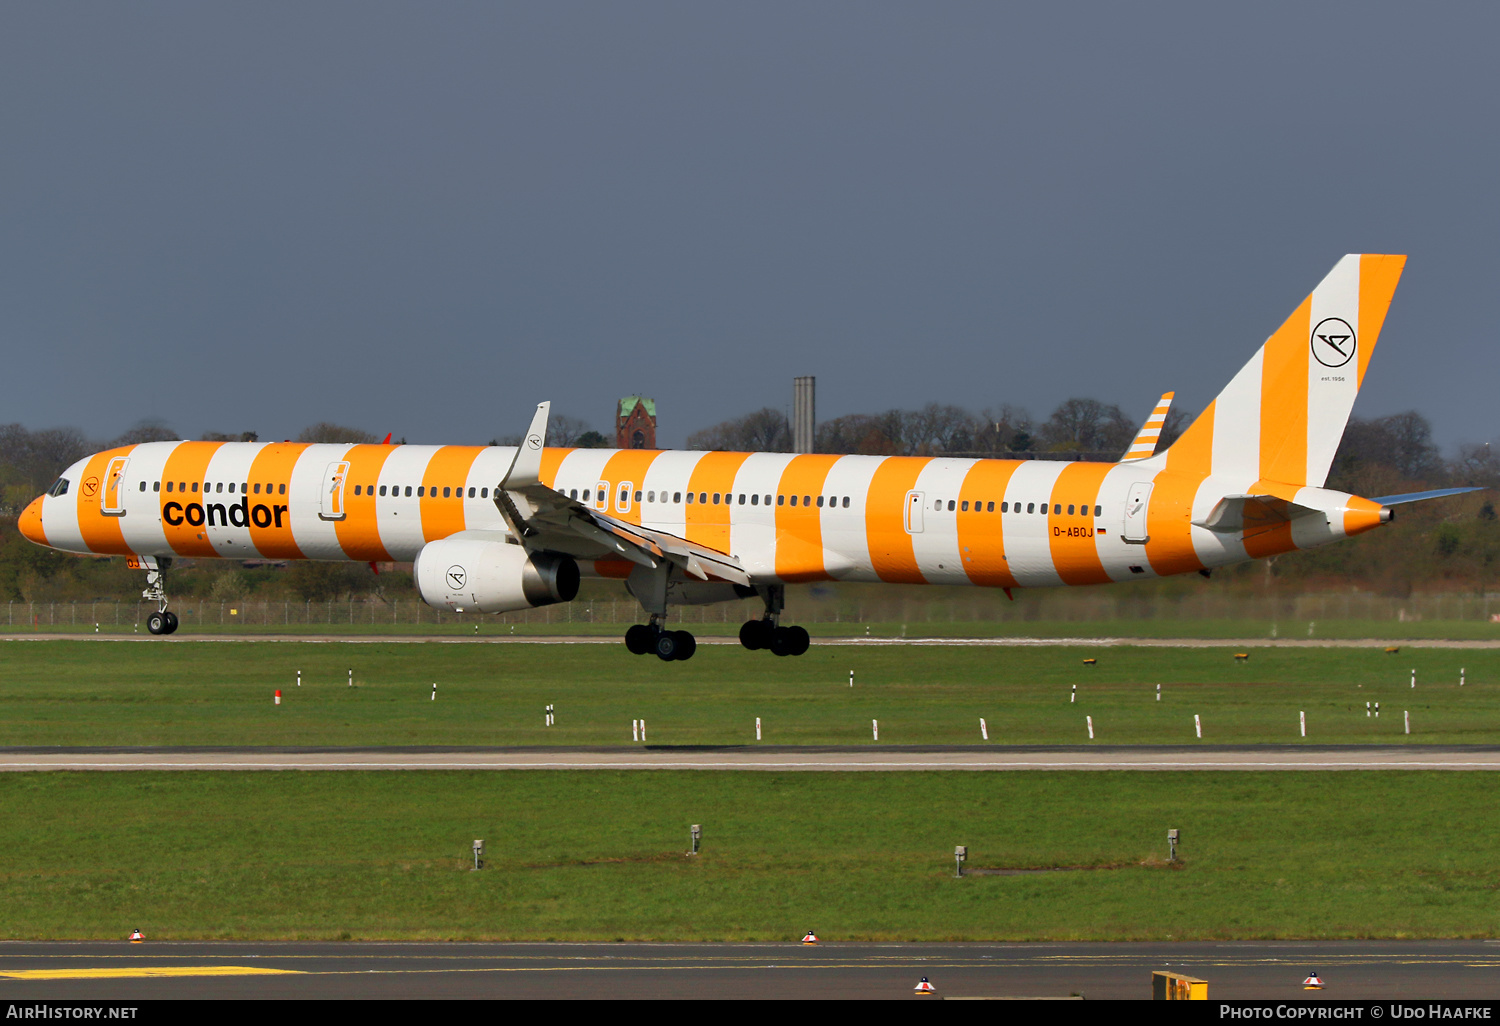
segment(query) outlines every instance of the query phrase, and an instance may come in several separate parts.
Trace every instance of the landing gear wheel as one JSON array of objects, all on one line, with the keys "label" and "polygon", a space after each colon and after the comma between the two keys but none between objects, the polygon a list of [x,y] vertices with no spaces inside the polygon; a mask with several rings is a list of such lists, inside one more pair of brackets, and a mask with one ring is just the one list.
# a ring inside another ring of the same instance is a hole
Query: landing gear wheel
[{"label": "landing gear wheel", "polygon": [[156,612],[149,615],[147,621],[148,632],[153,635],[159,635],[170,633],[168,628],[165,614],[160,612]]},{"label": "landing gear wheel", "polygon": [[743,647],[753,651],[769,647],[773,628],[770,622],[765,620],[751,620],[743,624],[739,632],[739,638]]},{"label": "landing gear wheel", "polygon": [[684,631],[678,631],[678,650],[675,658],[680,661],[689,659],[696,653],[696,639],[691,633]]},{"label": "landing gear wheel", "polygon": [[162,614],[165,618],[166,622],[164,633],[169,635],[173,633],[178,629],[179,623],[178,617],[170,611],[167,611]]},{"label": "landing gear wheel", "polygon": [[664,661],[671,661],[677,658],[680,647],[679,632],[671,631],[661,631],[655,640],[654,649],[657,656]]},{"label": "landing gear wheel", "polygon": [[810,637],[808,632],[799,625],[787,628],[791,643],[790,654],[796,656],[800,656],[808,651],[810,644]]},{"label": "landing gear wheel", "polygon": [[771,633],[771,639],[768,647],[773,654],[779,657],[787,656],[792,654],[792,639],[790,629],[783,627],[776,627]]},{"label": "landing gear wheel", "polygon": [[652,628],[646,625],[637,624],[630,627],[625,634],[625,643],[628,650],[634,655],[645,655],[653,651],[656,633]]}]

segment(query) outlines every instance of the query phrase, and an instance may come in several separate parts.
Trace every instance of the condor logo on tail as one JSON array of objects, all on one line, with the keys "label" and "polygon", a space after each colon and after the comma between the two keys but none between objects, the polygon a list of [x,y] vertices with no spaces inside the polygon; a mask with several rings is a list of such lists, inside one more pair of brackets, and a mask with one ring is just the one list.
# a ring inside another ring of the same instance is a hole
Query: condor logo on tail
[{"label": "condor logo on tail", "polygon": [[252,524],[257,528],[283,527],[283,518],[290,508],[286,505],[278,504],[270,506],[261,503],[248,508],[245,501],[230,505],[219,503],[210,503],[206,506],[195,502],[186,505],[173,501],[165,504],[162,513],[163,520],[168,524],[175,527],[185,523],[191,526],[223,526],[246,527]]}]

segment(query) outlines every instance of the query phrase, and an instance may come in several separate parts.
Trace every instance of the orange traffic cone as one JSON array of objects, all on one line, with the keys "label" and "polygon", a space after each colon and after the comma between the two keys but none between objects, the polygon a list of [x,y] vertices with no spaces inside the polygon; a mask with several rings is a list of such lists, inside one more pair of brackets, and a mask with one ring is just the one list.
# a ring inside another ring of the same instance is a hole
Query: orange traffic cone
[{"label": "orange traffic cone", "polygon": [[130,938],[130,943],[140,943],[144,941],[144,937],[140,930],[136,928],[133,932]]},{"label": "orange traffic cone", "polygon": [[1303,982],[1304,989],[1309,990],[1318,990],[1323,988],[1323,982],[1319,977],[1316,971],[1312,971],[1309,975]]},{"label": "orange traffic cone", "polygon": [[915,986],[914,991],[917,994],[936,994],[936,988],[932,985],[927,977],[922,977],[919,983]]},{"label": "orange traffic cone", "polygon": [[808,931],[802,940],[802,944],[807,945],[815,945],[819,943],[818,939],[812,931]]}]

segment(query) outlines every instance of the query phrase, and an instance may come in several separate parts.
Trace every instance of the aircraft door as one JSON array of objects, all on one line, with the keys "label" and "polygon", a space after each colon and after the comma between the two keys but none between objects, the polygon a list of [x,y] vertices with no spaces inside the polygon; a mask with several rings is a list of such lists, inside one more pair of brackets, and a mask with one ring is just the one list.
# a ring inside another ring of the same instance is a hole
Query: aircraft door
[{"label": "aircraft door", "polygon": [[925,503],[925,493],[917,491],[911,491],[906,494],[905,513],[905,528],[908,534],[923,533],[923,514]]},{"label": "aircraft door", "polygon": [[124,500],[124,476],[129,457],[117,457],[110,460],[105,473],[104,486],[101,495],[101,515],[119,517],[125,515]]},{"label": "aircraft door", "polygon": [[346,516],[345,503],[345,484],[350,464],[346,462],[335,462],[328,465],[324,475],[319,516],[322,520],[333,521],[343,520]]},{"label": "aircraft door", "polygon": [[1136,544],[1144,544],[1149,540],[1148,529],[1149,498],[1154,485],[1149,482],[1137,482],[1130,487],[1125,505],[1122,539],[1127,543]]}]

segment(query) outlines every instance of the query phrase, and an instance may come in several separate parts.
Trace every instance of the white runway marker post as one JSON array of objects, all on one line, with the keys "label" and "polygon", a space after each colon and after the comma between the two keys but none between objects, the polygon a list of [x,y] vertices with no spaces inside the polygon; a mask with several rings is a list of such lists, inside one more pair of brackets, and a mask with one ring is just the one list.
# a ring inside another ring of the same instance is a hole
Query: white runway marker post
[{"label": "white runway marker post", "polygon": [[1380,712],[1380,704],[1377,700],[1374,704],[1374,718],[1379,718]]},{"label": "white runway marker post", "polygon": [[1366,703],[1366,710],[1367,718],[1371,718],[1371,704],[1368,700]]},{"label": "white runway marker post", "polygon": [[980,724],[982,740],[988,741],[987,725],[984,718],[980,717]]},{"label": "white runway marker post", "polygon": [[879,738],[878,729],[878,720],[872,718],[872,737],[874,741],[878,742]]},{"label": "white runway marker post", "polygon": [[849,673],[849,686],[850,688],[854,687],[854,681],[855,675],[853,669]]},{"label": "white runway marker post", "polygon": [[1194,718],[1195,724],[1195,733],[1197,738],[1201,739],[1202,735],[1201,722],[1201,717],[1196,713]]},{"label": "white runway marker post", "polygon": [[302,681],[302,675],[300,669],[296,671],[296,686],[300,688]]},{"label": "white runway marker post", "polygon": [[1411,672],[1411,678],[1410,687],[1414,689],[1416,680],[1416,670],[1413,668]]},{"label": "white runway marker post", "polygon": [[352,667],[348,671],[348,687],[351,688],[353,687],[352,672]]},{"label": "white runway marker post", "polygon": [[642,718],[640,721],[640,739],[642,743],[647,743],[647,734],[646,721]]},{"label": "white runway marker post", "polygon": [[435,682],[432,685],[430,701],[435,701],[437,686]]},{"label": "white runway marker post", "polygon": [[762,722],[760,717],[756,717],[755,724],[755,732],[756,740],[758,741],[762,740]]},{"label": "white runway marker post", "polygon": [[1299,712],[1300,732],[1301,737],[1306,737],[1306,726],[1305,711]]},{"label": "white runway marker post", "polygon": [[1408,736],[1410,733],[1410,719],[1409,710],[1404,711],[1404,731]]},{"label": "white runway marker post", "polygon": [[1091,715],[1086,717],[1088,735],[1089,739],[1094,739],[1094,730]]},{"label": "white runway marker post", "polygon": [[1460,673],[1460,677],[1459,686],[1462,687],[1465,685],[1465,668],[1461,667]]},{"label": "white runway marker post", "polygon": [[1072,688],[1070,695],[1070,704],[1075,703],[1076,701],[1076,683]]},{"label": "white runway marker post", "polygon": [[637,742],[640,740],[639,735],[639,720],[633,718],[632,723],[632,741]]},{"label": "white runway marker post", "polygon": [[1156,700],[1158,703],[1161,699],[1161,685],[1158,683],[1156,686]]}]

